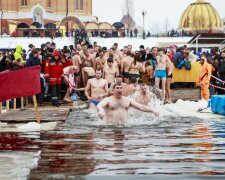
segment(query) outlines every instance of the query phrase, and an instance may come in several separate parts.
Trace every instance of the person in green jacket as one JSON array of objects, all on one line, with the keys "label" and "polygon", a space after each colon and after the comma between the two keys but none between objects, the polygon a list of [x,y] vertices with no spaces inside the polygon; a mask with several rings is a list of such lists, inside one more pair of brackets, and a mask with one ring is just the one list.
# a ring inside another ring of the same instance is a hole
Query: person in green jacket
[{"label": "person in green jacket", "polygon": [[22,55],[22,46],[21,45],[17,45],[16,48],[16,52],[14,54],[15,59],[14,62],[13,61],[15,67],[18,67],[15,69],[19,69],[23,68],[26,62],[23,60]]}]

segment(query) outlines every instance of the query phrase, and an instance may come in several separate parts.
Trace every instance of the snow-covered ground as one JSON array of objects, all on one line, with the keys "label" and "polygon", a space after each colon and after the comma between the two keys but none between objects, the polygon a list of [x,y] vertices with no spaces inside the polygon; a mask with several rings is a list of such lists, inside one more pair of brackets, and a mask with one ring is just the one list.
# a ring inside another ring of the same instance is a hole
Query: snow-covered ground
[{"label": "snow-covered ground", "polygon": [[[9,37],[2,37],[4,38],[0,38],[0,49],[9,48],[14,48],[18,45],[22,45],[23,49],[28,50],[29,48],[29,44],[32,44],[36,46],[34,47],[40,48],[41,46],[41,44],[48,42],[52,42],[52,39],[50,38],[31,38],[19,37],[15,38]],[[62,49],[64,45],[65,46],[74,45],[74,38],[69,38],[64,37],[60,38],[56,38],[53,40],[56,44],[58,49],[59,48]]]},{"label": "snow-covered ground", "polygon": [[[170,44],[172,44],[180,46],[186,44],[190,41],[191,37],[172,37],[174,38],[168,37],[162,37],[156,38],[157,37],[152,37],[144,40],[140,38],[90,38],[91,45],[95,42],[102,47],[105,46],[109,49],[115,42],[119,44],[119,49],[123,48],[123,46],[130,44],[132,45],[134,50],[139,50],[139,45],[144,45],[145,47],[162,46],[167,46]],[[7,48],[14,48],[18,45],[22,45],[22,47],[26,50],[28,50],[28,46],[29,44],[33,44],[38,48],[40,48],[41,44],[44,43],[49,42],[47,41],[52,42],[52,38],[31,38],[19,37],[15,38],[9,37],[4,37],[0,38],[0,49]],[[57,48],[58,48],[62,49],[64,45],[65,46],[74,45],[74,38],[71,38],[64,37],[60,38],[56,38],[53,40],[56,44]]]},{"label": "snow-covered ground", "polygon": [[119,50],[120,49],[124,48],[122,47],[129,44],[133,46],[133,50],[139,50],[139,46],[142,45],[143,45],[146,47],[150,47],[157,46],[161,47],[161,46],[176,45],[181,46],[186,44],[190,41],[192,37],[155,37],[151,37],[146,39],[145,40],[140,38],[90,38],[90,42],[93,44],[95,42],[97,42],[97,44],[103,47],[105,46],[108,48],[113,47],[111,46],[115,43],[118,43]]}]

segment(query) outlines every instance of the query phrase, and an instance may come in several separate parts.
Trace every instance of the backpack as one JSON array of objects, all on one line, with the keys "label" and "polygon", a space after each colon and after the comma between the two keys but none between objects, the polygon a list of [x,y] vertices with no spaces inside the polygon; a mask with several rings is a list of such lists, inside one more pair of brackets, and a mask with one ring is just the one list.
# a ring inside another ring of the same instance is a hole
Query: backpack
[{"label": "backpack", "polygon": [[177,60],[173,62],[175,67],[178,69],[182,69],[184,67],[185,63],[185,61],[183,60]]},{"label": "backpack", "polygon": [[191,62],[189,60],[185,60],[184,66],[186,70],[191,70]]}]

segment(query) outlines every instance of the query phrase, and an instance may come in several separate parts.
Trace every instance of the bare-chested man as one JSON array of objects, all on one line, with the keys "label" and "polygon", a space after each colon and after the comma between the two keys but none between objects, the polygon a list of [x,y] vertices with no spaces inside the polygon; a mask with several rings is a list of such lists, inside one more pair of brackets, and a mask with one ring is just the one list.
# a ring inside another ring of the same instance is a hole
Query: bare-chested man
[{"label": "bare-chested man", "polygon": [[80,44],[77,44],[76,48],[76,52],[78,52],[80,56],[83,56],[83,52],[82,48]]},{"label": "bare-chested man", "polygon": [[103,70],[105,62],[106,62],[107,58],[106,59],[105,54],[103,50],[103,49],[99,49],[98,53],[99,55],[99,57],[95,58],[95,60],[93,62],[93,66],[95,70],[98,69],[99,69]]},{"label": "bare-chested man", "polygon": [[93,63],[94,59],[93,55],[91,55],[89,51],[86,49],[82,50],[84,51],[84,56],[82,58],[83,63],[83,67],[93,67]]},{"label": "bare-chested man", "polygon": [[124,79],[124,82],[127,84],[129,84],[129,72],[131,65],[131,63],[135,60],[130,56],[132,55],[130,51],[127,51],[127,55],[126,57],[122,59],[121,66],[121,71],[123,75]]},{"label": "bare-chested man", "polygon": [[67,85],[67,91],[63,99],[64,101],[69,102],[73,102],[70,99],[70,94],[72,93],[72,89],[73,91],[76,87],[76,84],[74,80],[74,75],[77,71],[79,69],[75,66],[69,66],[63,69],[64,76],[63,81],[63,83]]},{"label": "bare-chested man", "polygon": [[92,45],[89,45],[88,50],[90,54],[91,57],[92,55],[93,59],[95,59],[96,55],[96,51],[95,53],[94,49]]},{"label": "bare-chested man", "polygon": [[137,79],[135,78],[131,78],[130,83],[129,85],[128,83],[128,85],[124,87],[123,94],[123,96],[127,96],[126,97],[130,95],[133,95],[137,90],[136,86],[137,84]]},{"label": "bare-chested man", "polygon": [[120,54],[119,56],[121,60],[126,57],[127,57],[127,53],[128,49],[127,46],[124,46],[123,50]]},{"label": "bare-chested man", "polygon": [[81,87],[81,68],[82,62],[80,56],[78,52],[76,52],[72,59],[72,63],[74,67],[75,65],[77,68],[77,70],[75,74],[74,73],[75,81],[78,89],[79,88]]},{"label": "bare-chested man", "polygon": [[[167,74],[166,69],[167,62],[170,61],[170,60],[168,56],[164,54],[164,50],[160,48],[158,49],[158,53],[159,53],[157,57],[156,56],[157,64],[155,74],[155,84],[156,88],[160,89],[159,88],[160,80],[162,80],[162,93],[161,98],[163,102],[165,99],[165,90]],[[169,72],[168,75],[171,75],[171,72]]]},{"label": "bare-chested man", "polygon": [[111,84],[110,88],[109,89],[109,95],[112,95],[113,93],[113,86],[117,83],[121,83],[124,89],[127,85],[126,83],[123,83],[123,79],[122,75],[117,75],[115,82],[116,83]]},{"label": "bare-chested man", "polygon": [[82,70],[82,74],[83,86],[86,86],[86,82],[87,84],[88,79],[91,79],[95,78],[95,72],[94,68],[90,67],[84,67]]},{"label": "bare-chested man", "polygon": [[103,78],[107,80],[109,86],[109,88],[111,84],[115,82],[115,78],[118,74],[119,76],[119,70],[113,66],[113,62],[114,62],[112,58],[109,57],[107,60],[107,67],[104,68],[103,73]]},{"label": "bare-chested man", "polygon": [[107,98],[106,98],[99,103],[97,107],[98,113],[99,118],[104,119],[109,122],[124,122],[128,120],[128,111],[130,107],[132,107],[141,111],[153,113],[156,116],[160,115],[158,114],[160,113],[153,110],[149,107],[138,103],[130,98],[126,97],[123,96],[123,88],[122,84],[118,84],[118,83],[114,85],[113,90],[113,95]]},{"label": "bare-chested man", "polygon": [[94,79],[89,79],[87,83],[87,85],[85,89],[85,94],[88,99],[90,102],[90,108],[95,108],[98,104],[104,97],[108,96],[108,84],[106,80],[101,78],[102,74],[101,70],[96,70],[96,75]]},{"label": "bare-chested man", "polygon": [[[114,62],[114,66],[118,68],[119,70],[120,64],[121,63],[118,55],[114,53],[114,52],[113,48],[110,48],[108,52],[108,57],[109,57],[113,58]],[[107,63],[105,63],[105,66],[107,66]]]},{"label": "bare-chested man", "polygon": [[146,89],[149,87],[147,85],[143,83],[143,84],[140,85],[140,91],[137,91],[134,95],[136,103],[137,102],[144,105],[149,105],[147,104],[151,103],[151,101],[153,97],[154,94]]}]

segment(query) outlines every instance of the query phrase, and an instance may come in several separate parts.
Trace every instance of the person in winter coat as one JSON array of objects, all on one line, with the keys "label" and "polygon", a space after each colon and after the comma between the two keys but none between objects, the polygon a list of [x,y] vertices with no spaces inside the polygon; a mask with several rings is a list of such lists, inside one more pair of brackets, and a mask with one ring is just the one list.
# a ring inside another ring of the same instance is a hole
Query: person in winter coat
[{"label": "person in winter coat", "polygon": [[[61,81],[64,76],[63,72],[63,68],[62,64],[60,60],[60,53],[57,51],[55,51],[52,55],[52,60],[49,66],[45,68],[46,74],[49,74],[49,81],[51,89],[52,103],[53,106],[59,107],[60,103],[59,105],[58,99],[62,96],[60,95],[61,85]],[[48,82],[48,77],[46,77],[46,78]]]},{"label": "person in winter coat", "polygon": [[23,68],[26,62],[23,60],[22,55],[22,46],[21,45],[17,45],[16,48],[16,50],[14,54],[15,60],[13,62],[16,67],[18,67],[18,69],[19,69]]},{"label": "person in winter coat", "polygon": [[[217,71],[218,78],[222,80],[223,82],[224,80],[224,83],[221,83],[220,81],[219,85],[220,87],[225,88],[225,56],[225,52],[222,52],[221,55],[218,66],[218,73]],[[225,92],[224,90],[222,90],[218,89],[218,94],[224,94]]]},{"label": "person in winter coat", "polygon": [[210,78],[211,80],[212,67],[207,61],[206,57],[205,56],[201,56],[200,60],[201,68],[199,76],[197,82],[197,86],[198,84],[201,88],[201,92],[202,98],[206,100],[207,101],[208,101],[210,96],[209,90]]}]

